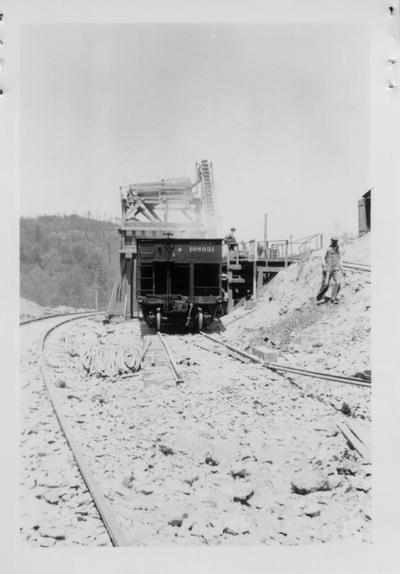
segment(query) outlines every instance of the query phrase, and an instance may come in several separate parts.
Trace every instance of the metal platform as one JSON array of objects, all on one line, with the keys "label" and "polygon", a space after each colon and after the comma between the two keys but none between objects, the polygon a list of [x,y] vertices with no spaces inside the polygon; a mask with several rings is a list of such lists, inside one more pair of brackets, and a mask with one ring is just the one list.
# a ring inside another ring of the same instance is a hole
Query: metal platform
[{"label": "metal platform", "polygon": [[226,276],[226,289],[228,293],[228,311],[241,299],[252,297],[254,301],[262,287],[272,279],[275,275],[295,262],[303,258],[312,251],[322,248],[323,240],[323,235],[320,233],[294,240],[293,238],[280,240],[238,242],[227,246],[223,261],[223,271]]},{"label": "metal platform", "polygon": [[201,239],[213,239],[218,236],[217,229],[217,217],[212,163],[207,160],[203,160],[195,164],[195,179],[193,183],[189,178],[163,179],[157,182],[137,183],[120,187],[121,215],[121,224],[119,228],[120,240],[120,270],[108,306],[108,317],[121,313],[125,317],[134,317],[138,311],[136,292],[137,288],[137,241],[141,239],[167,238],[182,239],[188,238]]}]

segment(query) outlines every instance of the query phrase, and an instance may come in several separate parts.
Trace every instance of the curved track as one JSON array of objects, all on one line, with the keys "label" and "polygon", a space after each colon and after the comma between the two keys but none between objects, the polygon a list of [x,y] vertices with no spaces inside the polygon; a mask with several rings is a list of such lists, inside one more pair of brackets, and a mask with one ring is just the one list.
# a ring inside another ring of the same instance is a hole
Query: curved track
[{"label": "curved track", "polygon": [[[23,320],[19,322],[19,325],[22,326],[33,323],[42,321],[48,319],[67,316],[74,316],[78,315],[82,316],[82,313],[76,312],[73,312],[69,313],[64,313],[56,314],[44,315],[39,317]],[[100,313],[98,312],[95,312],[91,313],[85,313],[84,316],[87,316],[92,314],[96,315]]]},{"label": "curved track", "polygon": [[[295,544],[313,537],[303,534],[309,520],[300,506],[292,526],[282,534],[282,524],[276,521],[270,535],[266,535],[262,518],[268,510],[263,497],[266,488],[270,488],[276,503],[274,513],[280,512],[291,522],[293,502],[302,504],[303,498],[290,491],[290,481],[308,460],[330,411],[327,404],[290,381],[290,372],[282,379],[278,368],[270,368],[267,385],[262,374],[263,362],[254,357],[235,354],[228,364],[218,358],[210,359],[210,350],[218,352],[216,343],[204,336],[182,337],[187,343],[209,342],[209,353],[186,353],[179,336],[158,334],[142,329],[143,355],[143,376],[118,382],[107,378],[99,379],[94,392],[92,378],[87,391],[83,391],[80,404],[92,424],[74,427],[75,433],[85,432],[86,441],[102,447],[90,455],[91,469],[86,464],[81,447],[77,444],[57,398],[61,398],[50,376],[52,367],[61,372],[64,353],[82,343],[81,335],[91,327],[81,326],[60,346],[64,333],[57,339],[49,337],[59,326],[91,315],[82,314],[78,317],[65,317],[47,330],[42,339],[40,366],[55,411],[81,473],[114,546],[151,543],[185,543],[228,544],[233,534],[247,540],[266,543],[287,543],[291,536]],[[332,462],[323,463],[334,478],[331,488],[347,501],[343,508],[350,508],[347,499],[362,509],[365,496],[347,488],[336,470],[338,457],[347,465],[342,436],[330,431],[328,425],[321,436],[325,455],[329,451]],[[72,370],[66,392],[78,394],[82,382]],[[100,432],[105,442],[96,442],[97,415],[104,409],[102,420],[107,421]],[[120,466],[101,484],[97,482],[104,469],[118,461]],[[93,392],[103,395],[106,407],[92,402]],[[364,467],[354,458],[358,473],[364,482]],[[231,519],[240,516],[247,521],[243,527]],[[211,522],[203,522],[205,509],[212,514]],[[251,366],[235,363],[234,359],[257,363]],[[328,498],[321,506],[322,516],[329,505]],[[334,420],[344,422],[343,413],[338,413]],[[118,494],[125,474],[123,496]],[[294,418],[297,432],[290,434]],[[215,511],[209,508],[210,498],[215,505]],[[96,464],[100,475],[92,476]],[[298,530],[295,521],[300,521],[303,526]],[[123,402],[116,403],[115,392]],[[86,410],[89,401],[96,406]],[[285,451],[284,464],[279,455]],[[330,536],[327,527],[323,539]],[[319,419],[318,427],[311,421]],[[280,485],[285,475],[285,485]]]},{"label": "curved track", "polygon": [[[39,364],[41,375],[56,416],[66,440],[72,452],[74,459],[107,531],[111,541],[114,546],[128,546],[126,538],[114,516],[110,507],[99,487],[93,474],[86,462],[84,455],[65,416],[62,411],[61,405],[56,394],[49,383],[49,366],[45,356],[45,346],[50,334],[60,327],[70,322],[95,316],[101,314],[97,312],[76,315],[75,313],[67,314],[75,316],[70,316],[47,329],[43,335],[40,345],[40,355]],[[46,319],[66,316],[64,315],[53,315],[30,320],[20,323],[23,325]]]},{"label": "curved track", "polygon": [[[59,322],[45,330],[40,343],[39,369],[49,398],[63,434],[69,446],[80,473],[112,543],[115,546],[130,546],[128,539],[120,526],[110,505],[107,501],[92,471],[86,461],[84,453],[77,440],[72,428],[63,412],[63,408],[56,392],[50,382],[50,375],[51,366],[46,359],[46,344],[50,336],[54,331],[70,322],[76,321],[101,314],[97,312],[89,313],[74,313],[49,315],[23,321],[19,324],[22,326],[49,319],[61,318]],[[172,374],[175,384],[182,383],[182,378],[164,336],[160,333],[150,333],[147,337],[141,359],[144,363],[145,356],[149,349],[154,353],[151,365],[159,369],[148,369],[153,375],[156,371],[157,383],[161,383]],[[155,352],[158,352],[157,359],[155,359]]]}]

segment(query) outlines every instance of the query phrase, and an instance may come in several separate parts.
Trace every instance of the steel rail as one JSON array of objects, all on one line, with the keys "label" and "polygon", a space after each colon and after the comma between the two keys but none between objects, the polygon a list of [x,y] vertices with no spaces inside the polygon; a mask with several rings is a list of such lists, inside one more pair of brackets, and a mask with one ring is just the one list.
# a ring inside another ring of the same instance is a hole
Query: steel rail
[{"label": "steel rail", "polygon": [[337,427],[351,447],[352,448],[357,451],[360,456],[365,459],[369,459],[369,449],[364,439],[359,431],[354,429],[347,421],[346,423],[337,423]]},{"label": "steel rail", "polygon": [[[247,313],[243,313],[243,314],[237,317],[235,317],[230,321],[223,321],[223,325],[226,327],[241,319],[242,319],[255,312],[257,310],[253,308],[254,309],[250,309]],[[227,314],[226,317],[229,317],[229,314]],[[223,320],[225,316],[221,318]]]},{"label": "steel rail", "polygon": [[201,332],[200,334],[204,337],[209,339],[214,342],[222,345],[237,354],[274,371],[278,371],[287,372],[299,375],[337,382],[345,384],[350,384],[358,386],[371,388],[371,382],[363,381],[355,377],[345,377],[345,376],[315,371],[264,361],[261,359],[238,349],[205,333]]},{"label": "steel rail", "polygon": [[113,512],[103,493],[102,493],[93,473],[86,461],[82,450],[77,441],[65,415],[62,413],[62,405],[51,386],[49,381],[48,374],[49,365],[45,358],[45,348],[46,342],[50,334],[56,329],[66,323],[96,315],[103,314],[102,312],[94,312],[66,319],[49,328],[44,334],[41,341],[40,350],[40,358],[39,365],[41,374],[49,396],[50,400],[64,436],[70,448],[77,465],[80,473],[87,487],[110,538],[113,546],[130,546],[120,526],[115,519]]},{"label": "steel rail", "polygon": [[367,264],[363,264],[352,262],[343,261],[343,267],[360,271],[371,272],[371,266]]},{"label": "steel rail", "polygon": [[170,367],[174,377],[176,384],[184,383],[183,382],[183,378],[177,367],[170,349],[165,339],[159,331],[156,332],[159,337],[166,353],[168,358],[169,364]]},{"label": "steel rail", "polygon": [[48,319],[60,317],[76,315],[80,315],[85,314],[85,316],[91,314],[91,313],[95,314],[99,314],[103,312],[97,311],[95,312],[86,313],[84,312],[80,312],[62,313],[46,315],[30,319],[20,321],[19,324],[21,326]]}]

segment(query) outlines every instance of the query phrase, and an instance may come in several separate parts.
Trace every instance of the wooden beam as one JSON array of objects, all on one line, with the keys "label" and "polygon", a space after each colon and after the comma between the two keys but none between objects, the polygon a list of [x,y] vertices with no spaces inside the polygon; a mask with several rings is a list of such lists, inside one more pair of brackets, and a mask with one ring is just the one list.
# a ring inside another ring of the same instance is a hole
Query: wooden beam
[{"label": "wooden beam", "polygon": [[369,453],[368,442],[365,431],[361,431],[360,428],[356,428],[353,422],[349,423],[339,423],[336,425],[345,438],[350,447],[358,452],[363,459],[369,459]]}]

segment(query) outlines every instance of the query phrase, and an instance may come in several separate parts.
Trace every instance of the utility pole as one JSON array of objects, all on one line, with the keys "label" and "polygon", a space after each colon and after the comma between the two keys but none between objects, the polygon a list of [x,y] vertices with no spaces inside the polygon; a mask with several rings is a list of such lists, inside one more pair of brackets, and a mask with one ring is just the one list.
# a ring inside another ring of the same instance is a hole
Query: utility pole
[{"label": "utility pole", "polygon": [[257,299],[257,240],[252,240],[253,246],[253,300],[256,301]]},{"label": "utility pole", "polygon": [[111,280],[110,276],[111,270],[111,251],[110,242],[108,238],[107,242],[108,254],[108,261],[107,280],[107,285],[108,291],[107,295],[108,299],[109,299],[111,291]]},{"label": "utility pole", "polygon": [[267,271],[268,265],[268,238],[267,229],[268,219],[268,215],[266,212],[264,215],[264,243],[265,259],[265,263],[266,277],[268,277],[268,269]]},{"label": "utility pole", "polygon": [[230,252],[229,245],[227,245],[227,276],[228,298],[228,305],[227,309],[228,313],[232,310],[233,306],[233,294],[232,281],[233,275],[231,270],[230,269]]},{"label": "utility pole", "polygon": [[97,269],[96,267],[95,274],[95,283],[94,287],[95,293],[95,309],[97,312],[98,308],[98,288],[99,288],[97,279],[98,279],[97,273]]},{"label": "utility pole", "polygon": [[267,231],[268,215],[266,212],[264,215],[264,244],[265,254],[267,258]]}]

